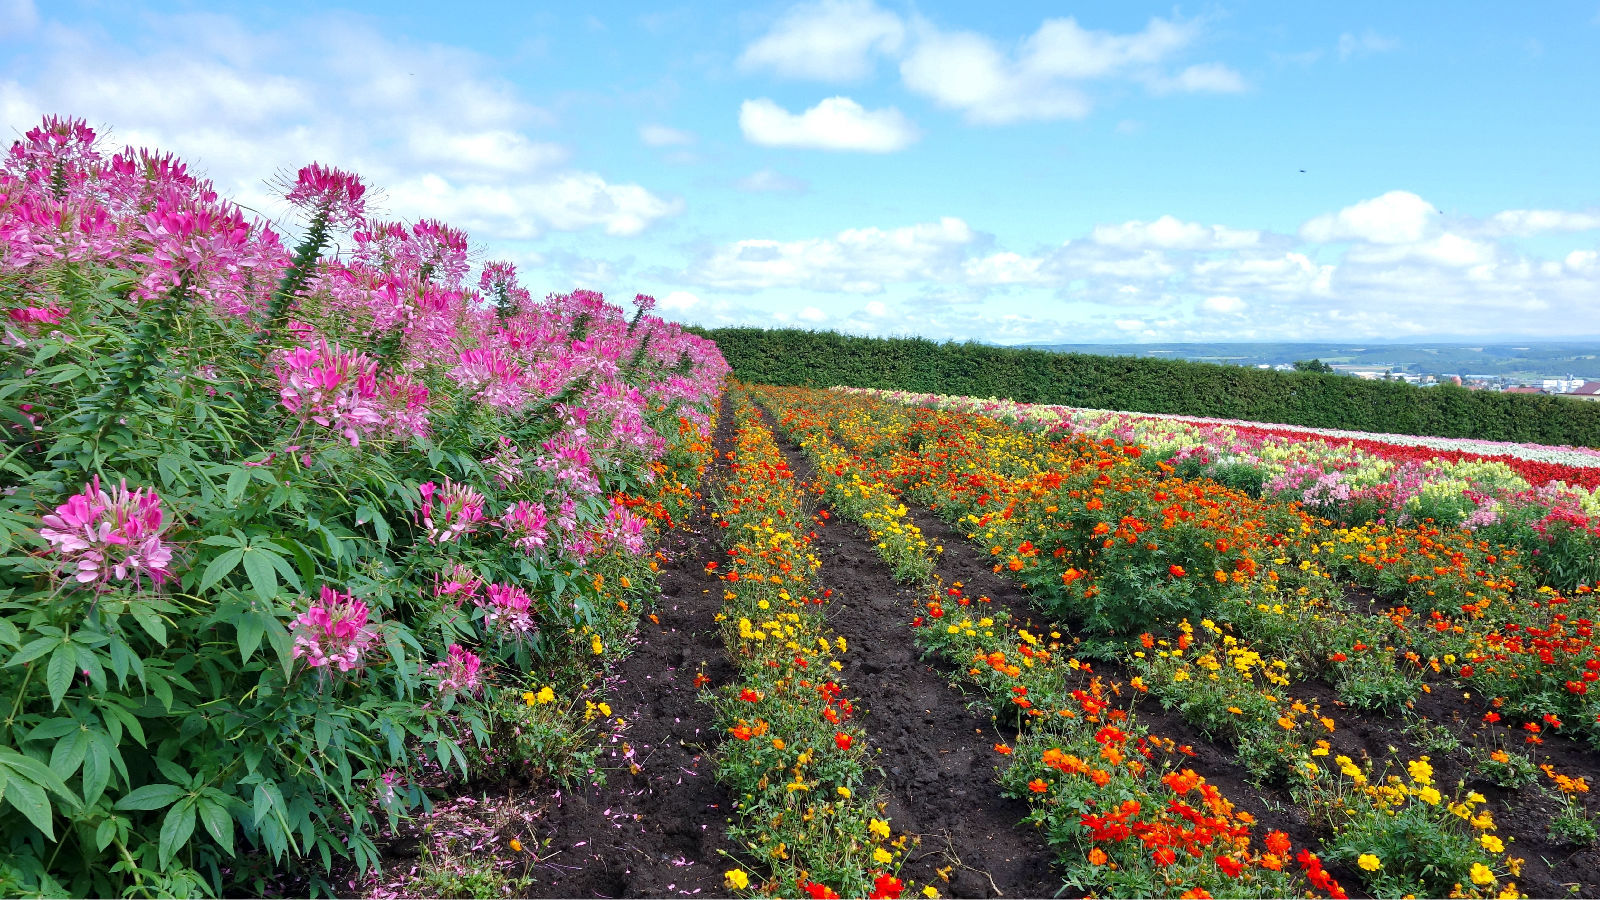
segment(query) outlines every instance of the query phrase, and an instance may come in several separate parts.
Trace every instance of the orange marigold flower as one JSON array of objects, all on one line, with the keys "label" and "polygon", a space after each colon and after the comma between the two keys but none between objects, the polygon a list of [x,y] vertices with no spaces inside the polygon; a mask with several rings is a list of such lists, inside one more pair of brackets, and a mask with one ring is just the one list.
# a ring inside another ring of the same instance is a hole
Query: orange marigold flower
[{"label": "orange marigold flower", "polygon": [[1035,793],[1045,793],[1049,788],[1049,783],[1042,779],[1036,778],[1029,782],[1028,786],[1030,790]]},{"label": "orange marigold flower", "polygon": [[1005,744],[995,744],[993,748],[996,752],[1004,755],[1008,755],[1012,753],[1012,748]]},{"label": "orange marigold flower", "polygon": [[1291,840],[1283,831],[1272,831],[1265,836],[1265,844],[1269,851],[1279,856],[1286,856],[1291,848]]},{"label": "orange marigold flower", "polygon": [[1093,847],[1088,855],[1088,860],[1092,865],[1099,866],[1106,864],[1108,857],[1106,853],[1098,847]]}]

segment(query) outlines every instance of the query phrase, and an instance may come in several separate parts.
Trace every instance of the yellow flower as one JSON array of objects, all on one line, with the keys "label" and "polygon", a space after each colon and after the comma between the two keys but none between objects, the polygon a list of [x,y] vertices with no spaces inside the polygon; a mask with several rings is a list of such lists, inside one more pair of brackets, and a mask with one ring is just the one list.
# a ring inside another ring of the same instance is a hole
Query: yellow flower
[{"label": "yellow flower", "polygon": [[874,848],[873,857],[874,861],[880,864],[887,864],[893,861],[893,855],[882,847],[881,846]]},{"label": "yellow flower", "polygon": [[884,820],[874,818],[869,820],[869,831],[876,839],[881,840],[887,839],[890,833],[890,827],[888,822]]},{"label": "yellow flower", "polygon": [[550,686],[544,686],[539,690],[537,694],[533,695],[530,703],[544,704],[552,702],[556,699],[553,690]]},{"label": "yellow flower", "polygon": [[1423,788],[1416,792],[1415,796],[1427,803],[1431,805],[1437,805],[1442,799],[1439,791],[1430,786]]},{"label": "yellow flower", "polygon": [[594,655],[599,655],[603,653],[604,647],[599,635],[593,635],[591,638],[591,650]]},{"label": "yellow flower", "polygon": [[1426,784],[1432,780],[1433,770],[1428,761],[1429,757],[1424,756],[1419,759],[1407,763],[1407,769],[1413,780],[1419,783]]},{"label": "yellow flower", "polygon": [[1486,886],[1494,883],[1495,877],[1490,869],[1482,863],[1473,863],[1470,872],[1470,877],[1474,884],[1481,886]]},{"label": "yellow flower", "polygon": [[1370,853],[1360,854],[1356,864],[1362,869],[1369,872],[1377,871],[1381,867],[1382,863],[1376,855]]},{"label": "yellow flower", "polygon": [[924,887],[922,894],[930,900],[936,900],[940,896],[938,890],[931,885],[929,885]]},{"label": "yellow flower", "polygon": [[518,839],[513,838],[509,843],[511,849],[516,852],[522,852],[523,846]]},{"label": "yellow flower", "polygon": [[839,786],[836,791],[840,797],[848,799],[851,795],[851,792],[849,788],[844,786]]},{"label": "yellow flower", "polygon": [[1504,852],[1504,845],[1502,840],[1494,835],[1485,833],[1480,835],[1479,842],[1484,848],[1492,853],[1498,854]]},{"label": "yellow flower", "polygon": [[607,703],[602,702],[598,704],[598,708],[602,715],[608,717],[612,716],[611,709]]},{"label": "yellow flower", "polygon": [[724,873],[724,883],[729,889],[736,890],[742,890],[748,887],[749,881],[748,876],[741,869],[730,869]]}]

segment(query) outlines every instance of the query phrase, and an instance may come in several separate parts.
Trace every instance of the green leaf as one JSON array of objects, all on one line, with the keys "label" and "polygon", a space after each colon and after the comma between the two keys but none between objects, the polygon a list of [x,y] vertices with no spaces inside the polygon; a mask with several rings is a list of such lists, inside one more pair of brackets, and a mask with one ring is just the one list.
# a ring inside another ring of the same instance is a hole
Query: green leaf
[{"label": "green leaf", "polygon": [[52,751],[49,767],[64,781],[71,778],[83,764],[90,744],[90,734],[81,727],[75,729],[56,744]]},{"label": "green leaf", "polygon": [[108,735],[98,732],[91,734],[88,751],[83,761],[83,772],[81,784],[85,804],[92,806],[101,795],[109,782],[111,771],[111,755],[113,746]]},{"label": "green leaf", "polygon": [[287,567],[287,561],[273,552],[259,548],[251,548],[245,552],[243,559],[244,568],[258,597],[265,603],[270,604],[278,594],[278,581],[273,559]]},{"label": "green leaf", "polygon": [[50,840],[54,841],[53,826],[53,812],[45,792],[42,788],[26,779],[14,774],[9,777],[4,794],[4,799],[21,813]]},{"label": "green leaf", "polygon": [[15,654],[7,663],[7,667],[18,665],[29,662],[43,656],[51,650],[51,648],[60,644],[60,639],[56,637],[41,637],[32,641],[26,646]]},{"label": "green leaf", "polygon": [[238,565],[245,555],[245,551],[236,547],[224,552],[210,562],[206,568],[200,582],[195,589],[195,593],[201,593],[232,572]]},{"label": "green leaf", "polygon": [[185,798],[168,811],[161,827],[158,852],[159,866],[166,868],[176,851],[185,845],[193,831],[196,823],[196,803],[193,799]]},{"label": "green leaf", "polygon": [[167,646],[166,629],[165,623],[159,615],[146,608],[135,606],[130,612],[138,624],[154,639],[163,646]]},{"label": "green leaf", "polygon": [[199,817],[205,828],[230,856],[233,854],[234,842],[233,843],[234,831],[232,818],[222,805],[202,795],[198,800]]},{"label": "green leaf", "polygon": [[114,808],[120,810],[157,810],[169,806],[188,793],[183,789],[173,784],[148,784],[131,791],[115,803]]},{"label": "green leaf", "polygon": [[77,648],[69,642],[58,642],[58,648],[52,653],[48,666],[46,682],[52,703],[52,709],[58,708],[70,687],[77,669]]},{"label": "green leaf", "polygon": [[245,609],[234,620],[237,639],[242,661],[247,662],[258,647],[266,631],[266,625],[260,612],[255,610]]}]

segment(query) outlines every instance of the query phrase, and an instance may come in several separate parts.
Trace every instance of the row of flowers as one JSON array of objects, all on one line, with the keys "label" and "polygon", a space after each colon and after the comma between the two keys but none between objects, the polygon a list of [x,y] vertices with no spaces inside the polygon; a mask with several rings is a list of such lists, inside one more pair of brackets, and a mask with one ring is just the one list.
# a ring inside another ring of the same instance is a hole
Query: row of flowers
[{"label": "row of flowers", "polygon": [[[1014,573],[1057,609],[1054,584],[1086,582],[1084,600],[1128,587],[1114,582],[1102,589],[1107,573],[1149,566],[1142,557],[1166,545],[1187,546],[1173,532],[1196,520],[1210,523],[1207,539],[1187,544],[1188,554],[1166,563],[1165,579],[1181,583],[1194,570],[1211,571],[1201,584],[1216,588],[1205,596],[1212,615],[1229,622],[1226,630],[1206,619],[1198,635],[1185,619],[1164,619],[1177,633],[1171,640],[1142,634],[1129,659],[1141,674],[1134,684],[1153,693],[1200,727],[1237,748],[1243,761],[1264,778],[1289,778],[1315,810],[1327,807],[1330,794],[1311,790],[1326,773],[1334,720],[1289,695],[1290,677],[1336,665],[1331,648],[1351,643],[1378,617],[1360,617],[1342,604],[1316,550],[1314,523],[1226,491],[1199,492],[1175,477],[1151,482],[1125,463],[1132,448],[1102,444],[1089,453],[1080,441],[1060,442],[1025,432],[1007,435],[990,420],[952,414],[928,416],[915,411],[804,396],[789,400],[828,410],[845,443],[880,454],[853,457],[878,478],[907,485],[996,555],[996,570]],[[1392,859],[1382,874],[1387,889],[1422,873],[1371,833],[1348,834],[1335,831],[1325,848],[1333,857],[1352,863],[1360,856]],[[1483,853],[1447,871],[1455,879],[1435,892],[1516,892],[1498,880],[1520,864]],[[1045,537],[1066,504],[1073,501],[1107,515],[1080,531],[1096,553],[1068,546],[1071,534]],[[1415,834],[1415,856],[1426,860],[1432,843],[1459,841],[1463,830],[1448,814],[1432,816],[1433,829]],[[1159,529],[1141,528],[1122,510],[1140,491],[1164,503]],[[1119,544],[1145,551],[1119,556],[1108,566],[1096,558]],[[1215,563],[1219,551],[1247,550],[1230,569]],[[1390,844],[1403,843],[1404,821],[1384,833]],[[1066,605],[1067,616],[1081,620],[1093,606]],[[1149,620],[1163,621],[1162,611],[1145,608]],[[1363,865],[1369,885],[1381,877]],[[1252,649],[1233,631],[1260,643]],[[1266,530],[1267,522],[1289,523]],[[1059,544],[1054,554],[1038,551]]]},{"label": "row of flowers", "polygon": [[[804,486],[795,479],[758,411],[741,392],[733,392],[736,440],[715,512],[729,554],[725,563],[708,563],[724,583],[723,607],[718,616],[726,648],[740,674],[739,682],[713,688],[700,676],[727,736],[717,755],[718,776],[738,799],[732,835],[769,874],[754,880],[742,867],[727,871],[727,886],[778,895],[898,897],[914,889],[896,877],[908,847],[908,836],[893,837],[880,800],[865,782],[869,747],[839,673],[848,642],[830,632],[824,619],[829,592],[814,582],[820,563],[810,548],[814,513]],[[935,898],[938,891],[929,885],[923,893]]]},{"label": "row of flowers", "polygon": [[728,368],[713,345],[651,315],[642,295],[631,313],[588,291],[535,300],[508,263],[472,264],[467,234],[437,221],[385,222],[368,214],[368,187],[355,175],[315,163],[284,179],[283,198],[301,227],[291,250],[270,223],[248,216],[174,156],[144,149],[109,150],[82,121],[52,118],[23,135],[0,162],[0,425],[7,437],[0,505],[1,689],[14,702],[0,732],[0,885],[45,896],[251,892],[252,880],[291,872],[313,884],[347,860],[369,871],[379,861],[373,833],[427,802],[427,790],[506,768],[557,776],[565,738],[604,718],[585,706],[574,723],[532,727],[570,704],[527,704],[520,695],[575,697],[634,625],[629,604],[653,588],[648,543],[685,512],[708,450],[708,412]]},{"label": "row of flowers", "polygon": [[[947,587],[936,577],[924,581],[933,590],[913,624],[918,645],[949,662],[1020,733],[1015,745],[994,746],[1004,764],[1001,789],[1030,803],[1030,819],[1059,850],[1066,881],[1077,889],[1133,896],[1286,896],[1314,889],[1330,897],[1344,894],[1313,853],[1293,853],[1288,835],[1273,830],[1251,846],[1256,823],[1184,763],[1192,751],[1148,732],[1124,706],[1123,693],[1136,697],[1146,689],[1138,678],[1128,685],[1105,681],[1091,666],[1064,655],[1061,634],[1017,626],[986,597],[969,597],[959,582]],[[769,388],[756,391],[813,461],[825,496],[840,495],[848,504],[836,509],[878,535],[917,533],[904,505],[882,481],[862,474],[862,457],[842,450],[835,438],[876,443],[845,410],[842,419],[814,395]],[[893,568],[933,571],[936,551],[877,539],[876,552]],[[908,553],[920,553],[924,564],[912,568],[903,561]]]},{"label": "row of flowers", "polygon": [[1372,521],[1400,524],[1425,522],[1479,530],[1490,540],[1517,545],[1548,558],[1539,560],[1541,573],[1551,584],[1568,589],[1600,578],[1600,500],[1600,450],[1517,446],[1459,449],[1441,439],[1332,434],[1251,423],[1200,420],[897,392],[869,392],[900,402],[956,411],[977,412],[1019,425],[1142,446],[1146,465],[1171,464],[1180,475],[1207,477],[1258,496],[1300,501],[1307,509],[1352,525]]}]

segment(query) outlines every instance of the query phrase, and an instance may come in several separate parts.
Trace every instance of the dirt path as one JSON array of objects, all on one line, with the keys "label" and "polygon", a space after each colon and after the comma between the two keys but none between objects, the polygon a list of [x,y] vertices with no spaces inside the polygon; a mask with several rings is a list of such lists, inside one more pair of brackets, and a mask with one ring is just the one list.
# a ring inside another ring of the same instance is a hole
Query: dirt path
[{"label": "dirt path", "polygon": [[[902,870],[901,877],[935,885],[949,897],[1051,897],[1061,886],[1061,879],[1049,867],[1053,855],[1039,834],[1022,823],[1029,810],[1024,802],[1001,797],[996,781],[994,744],[1011,736],[997,730],[989,715],[969,712],[966,699],[935,666],[922,660],[912,641],[910,621],[923,600],[916,589],[898,585],[875,551],[864,528],[833,514],[813,545],[823,563],[818,582],[834,591],[828,614],[829,628],[849,642],[842,675],[864,709],[862,723],[877,754],[873,760],[882,772],[882,786],[890,798],[887,813],[895,831],[906,830],[921,837],[921,845]],[[778,443],[798,477],[810,483],[815,472],[802,450],[775,429]],[[937,873],[947,869],[948,885]]]},{"label": "dirt path", "polygon": [[[720,558],[722,549],[706,506],[666,540],[666,562],[658,575],[662,598],[654,612],[660,624],[642,618],[635,649],[614,669],[609,700],[613,713],[630,723],[625,736],[642,770],[634,776],[620,757],[607,771],[605,785],[562,796],[546,815],[541,831],[553,839],[529,874],[535,882],[528,895],[542,897],[724,896],[722,872],[729,867],[728,854],[736,849],[726,836],[730,799],[714,778],[714,767],[706,752],[718,742],[709,706],[698,701],[694,678],[705,662],[705,673],[719,684],[735,676],[712,619],[721,606],[721,582],[705,573],[705,562]],[[717,456],[700,489],[708,496],[727,471],[724,453],[731,448],[734,424],[731,405],[725,403],[714,440]]]}]

